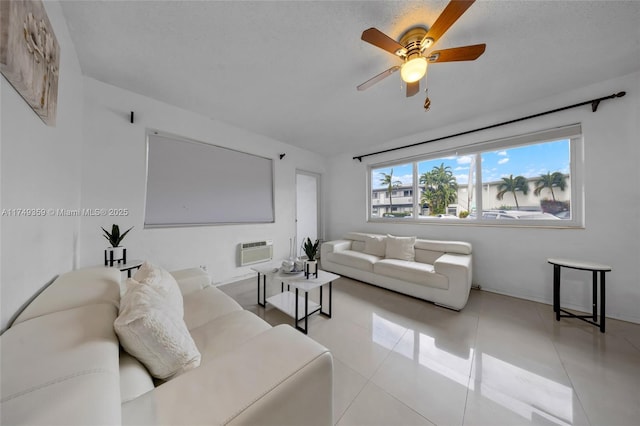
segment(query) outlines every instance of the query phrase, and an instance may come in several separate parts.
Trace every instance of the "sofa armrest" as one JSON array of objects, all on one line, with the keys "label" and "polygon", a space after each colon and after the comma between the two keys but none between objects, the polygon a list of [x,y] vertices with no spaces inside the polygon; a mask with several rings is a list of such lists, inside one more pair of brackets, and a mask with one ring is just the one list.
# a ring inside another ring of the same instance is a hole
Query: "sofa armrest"
[{"label": "sofa armrest", "polygon": [[345,250],[350,250],[352,242],[351,240],[332,240],[334,241],[329,241],[322,244],[321,249],[321,257],[329,253],[337,252]]},{"label": "sofa armrest", "polygon": [[450,291],[454,288],[461,288],[468,292],[471,286],[472,272],[472,255],[453,254],[445,253],[434,262],[434,268],[435,272],[445,276],[449,279]]},{"label": "sofa armrest", "polygon": [[163,384],[152,391],[123,405],[123,424],[138,425],[157,424],[245,424],[278,425],[290,424],[333,425],[333,369],[332,356],[327,349],[287,325],[281,325],[266,331],[231,351],[217,356],[198,367]]}]

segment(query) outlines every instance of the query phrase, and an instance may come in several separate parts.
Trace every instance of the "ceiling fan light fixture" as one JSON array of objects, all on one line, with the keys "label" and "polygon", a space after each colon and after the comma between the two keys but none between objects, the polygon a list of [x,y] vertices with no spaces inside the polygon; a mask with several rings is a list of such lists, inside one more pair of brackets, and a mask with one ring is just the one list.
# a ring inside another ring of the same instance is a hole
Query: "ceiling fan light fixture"
[{"label": "ceiling fan light fixture", "polygon": [[407,83],[413,83],[420,80],[426,73],[427,69],[427,62],[426,58],[420,56],[407,61],[401,66],[400,72],[402,80]]}]

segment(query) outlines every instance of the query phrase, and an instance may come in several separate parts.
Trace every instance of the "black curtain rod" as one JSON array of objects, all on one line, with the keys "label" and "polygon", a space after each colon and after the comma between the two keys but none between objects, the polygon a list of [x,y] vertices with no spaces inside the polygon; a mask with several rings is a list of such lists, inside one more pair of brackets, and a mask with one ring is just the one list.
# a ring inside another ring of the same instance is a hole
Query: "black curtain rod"
[{"label": "black curtain rod", "polygon": [[586,105],[591,103],[592,108],[592,112],[596,112],[600,102],[604,100],[617,98],[625,96],[626,92],[622,91],[615,94],[559,108],[519,118],[466,131],[421,142],[411,144],[399,147],[391,148],[367,154],[352,157],[353,159],[362,162],[362,158],[380,154],[409,148],[433,142],[464,135],[489,129],[514,123],[554,113]]}]

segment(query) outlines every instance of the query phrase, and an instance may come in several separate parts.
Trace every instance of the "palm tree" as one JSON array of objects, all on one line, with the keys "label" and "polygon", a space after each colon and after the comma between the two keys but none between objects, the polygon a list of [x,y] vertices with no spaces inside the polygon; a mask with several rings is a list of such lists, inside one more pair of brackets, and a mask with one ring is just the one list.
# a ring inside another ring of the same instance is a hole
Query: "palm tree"
[{"label": "palm tree", "polygon": [[516,205],[516,209],[520,210],[519,209],[519,205],[517,200],[516,191],[521,191],[525,196],[529,190],[528,182],[526,178],[522,176],[517,176],[514,178],[512,174],[507,178],[502,178],[503,182],[501,182],[498,186],[497,200],[502,200],[506,192],[512,192]]},{"label": "palm tree", "polygon": [[392,210],[392,190],[402,184],[402,182],[398,180],[394,181],[393,176],[393,169],[391,169],[389,174],[384,173],[380,173],[381,177],[380,182],[382,185],[387,187],[387,191],[389,196],[389,212],[393,211]]},{"label": "palm tree", "polygon": [[421,197],[421,204],[428,203],[430,207],[430,212],[432,215],[446,212],[448,205],[457,201],[457,192],[458,186],[457,181],[451,170],[451,166],[444,166],[444,162],[439,166],[434,166],[431,171],[423,173],[419,179],[420,184],[426,185]]},{"label": "palm tree", "polygon": [[560,172],[555,172],[553,173],[549,172],[546,174],[540,175],[540,178],[535,182],[535,186],[534,195],[539,196],[542,190],[549,187],[554,203],[556,200],[555,195],[552,187],[556,187],[563,191],[564,191],[566,187],[566,177]]}]

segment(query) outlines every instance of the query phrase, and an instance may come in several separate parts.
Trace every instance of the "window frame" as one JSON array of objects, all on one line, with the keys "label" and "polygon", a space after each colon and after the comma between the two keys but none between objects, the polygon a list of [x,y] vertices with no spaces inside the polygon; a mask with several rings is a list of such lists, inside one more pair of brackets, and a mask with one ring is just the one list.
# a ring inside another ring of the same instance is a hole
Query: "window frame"
[{"label": "window frame", "polygon": [[[540,228],[577,228],[581,229],[585,227],[584,201],[584,139],[580,123],[550,129],[455,147],[403,158],[367,165],[366,192],[367,190],[366,214],[367,222],[382,223],[429,224],[463,226],[533,227]],[[569,139],[569,163],[570,169],[569,180],[571,191],[570,196],[571,218],[560,220],[532,220],[507,218],[489,219],[483,218],[482,177],[482,153],[557,141]],[[420,193],[418,170],[418,163],[454,156],[458,157],[466,155],[476,155],[474,178],[475,182],[476,217],[456,220],[449,220],[437,217],[420,217]],[[372,172],[377,169],[399,166],[412,163],[413,173],[413,216],[404,218],[376,217],[372,216],[372,195],[373,191]]]}]

